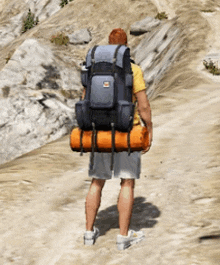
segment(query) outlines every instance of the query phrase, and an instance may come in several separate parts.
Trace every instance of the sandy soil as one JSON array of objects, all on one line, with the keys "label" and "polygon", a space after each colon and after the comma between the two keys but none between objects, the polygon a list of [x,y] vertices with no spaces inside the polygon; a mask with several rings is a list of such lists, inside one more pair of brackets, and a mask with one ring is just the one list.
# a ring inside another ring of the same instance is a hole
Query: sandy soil
[{"label": "sandy soil", "polygon": [[[135,201],[131,227],[135,229],[142,229],[146,235],[146,240],[122,253],[116,250],[115,241],[118,230],[116,205],[119,188],[119,180],[109,180],[104,188],[102,203],[96,225],[100,227],[102,236],[98,239],[96,245],[92,247],[84,247],[82,238],[85,224],[84,217],[84,202],[90,181],[87,176],[88,154],[80,157],[78,153],[72,153],[69,149],[69,138],[65,137],[58,141],[41,148],[1,167],[0,181],[1,185],[1,241],[0,245],[3,251],[0,257],[1,264],[129,264],[141,264],[219,264],[220,258],[219,251],[220,243],[217,238],[220,234],[220,196],[218,191],[220,187],[219,174],[219,118],[219,91],[217,86],[202,86],[189,90],[184,90],[176,92],[168,92],[165,97],[160,97],[152,102],[154,129],[154,141],[151,151],[142,157],[142,168],[141,179],[136,182]],[[216,235],[216,239],[200,239],[200,237]]]},{"label": "sandy soil", "polygon": [[[84,204],[90,181],[87,175],[89,155],[80,156],[70,150],[68,136],[34,151],[0,167],[0,264],[38,265],[101,264],[114,265],[118,264],[191,265],[220,265],[220,180],[219,176],[220,168],[220,104],[219,77],[212,77],[201,67],[204,56],[212,50],[219,51],[220,31],[218,27],[220,10],[213,13],[200,15],[204,18],[204,30],[192,35],[192,41],[187,44],[185,49],[186,59],[178,62],[159,85],[160,93],[151,102],[154,127],[154,140],[150,152],[142,156],[142,166],[141,179],[136,182],[135,199],[131,228],[142,229],[147,237],[144,241],[122,252],[117,251],[115,242],[118,229],[117,199],[119,188],[119,180],[109,180],[103,190],[102,202],[96,225],[101,229],[101,235],[94,246],[86,248],[83,244],[83,235],[85,227]],[[174,15],[181,11],[176,8],[177,1],[155,1],[155,4]],[[193,5],[197,1],[183,1],[181,12]],[[199,8],[209,7],[209,1],[198,1]],[[201,23],[196,22],[190,21],[190,26],[200,27]],[[193,59],[187,64],[190,54]],[[184,19],[180,14],[179,20]],[[205,41],[200,44],[202,37]]]}]

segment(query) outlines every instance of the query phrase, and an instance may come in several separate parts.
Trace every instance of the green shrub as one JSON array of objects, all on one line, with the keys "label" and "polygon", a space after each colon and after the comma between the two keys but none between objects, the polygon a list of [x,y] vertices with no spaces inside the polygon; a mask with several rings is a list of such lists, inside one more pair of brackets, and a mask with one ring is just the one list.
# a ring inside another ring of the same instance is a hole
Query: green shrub
[{"label": "green shrub", "polygon": [[158,13],[155,17],[155,18],[160,20],[164,19],[168,19],[168,17],[166,13],[164,12],[160,12],[162,13]]},{"label": "green shrub", "polygon": [[205,59],[203,62],[203,64],[208,71],[214,75],[220,75],[220,69],[216,66],[214,62],[210,60],[208,63]]},{"label": "green shrub", "polygon": [[60,5],[62,9],[64,6],[68,4],[68,2],[72,2],[74,0],[61,0],[61,1]]},{"label": "green shrub", "polygon": [[58,33],[58,34],[54,36],[54,35],[52,36],[50,40],[51,42],[56,44],[57,45],[67,45],[67,44],[69,41],[69,37],[64,35],[63,33]]},{"label": "green shrub", "polygon": [[29,11],[27,15],[26,19],[23,20],[23,26],[22,33],[24,33],[28,30],[32,28],[37,25],[39,21],[37,16],[35,21],[35,17],[33,13],[32,15],[30,8]]}]

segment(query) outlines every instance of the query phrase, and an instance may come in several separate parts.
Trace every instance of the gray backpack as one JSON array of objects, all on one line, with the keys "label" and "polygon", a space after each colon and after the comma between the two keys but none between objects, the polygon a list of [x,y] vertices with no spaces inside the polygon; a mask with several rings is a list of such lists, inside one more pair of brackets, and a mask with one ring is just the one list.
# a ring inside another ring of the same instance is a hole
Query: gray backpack
[{"label": "gray backpack", "polygon": [[[134,105],[132,102],[133,75],[131,67],[130,50],[126,45],[106,45],[104,46],[96,46],[88,51],[84,68],[81,73],[81,78],[82,84],[86,89],[85,99],[76,103],[75,107],[76,111],[76,118],[80,129],[82,130],[81,137],[82,139],[83,131],[92,130],[93,132],[93,146],[92,152],[94,155],[94,151],[98,151],[95,139],[96,139],[96,131],[101,130],[112,130],[112,161],[113,163],[114,143],[114,136],[115,130],[122,132],[130,132],[133,126],[134,110]],[[83,151],[83,147],[81,145],[81,155]]]}]

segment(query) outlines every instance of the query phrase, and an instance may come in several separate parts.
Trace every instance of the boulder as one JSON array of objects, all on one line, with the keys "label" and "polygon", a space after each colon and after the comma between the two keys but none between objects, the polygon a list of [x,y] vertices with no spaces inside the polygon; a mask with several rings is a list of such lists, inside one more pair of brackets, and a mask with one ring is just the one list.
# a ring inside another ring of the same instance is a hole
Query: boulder
[{"label": "boulder", "polygon": [[73,126],[76,125],[74,117],[74,109],[70,108],[60,100],[56,95],[46,94],[47,93],[37,96],[32,93],[32,97],[26,90],[20,92],[17,96],[1,99],[0,100],[1,107],[0,112],[0,139],[1,143],[0,160],[0,164],[1,164],[41,146],[49,142],[57,139],[68,133]]},{"label": "boulder", "polygon": [[146,17],[146,18],[140,21],[138,21],[131,25],[130,32],[130,34],[135,35],[139,35],[143,34],[147,32],[149,32],[154,28],[160,25],[161,23],[161,21],[152,17]]},{"label": "boulder", "polygon": [[43,65],[52,65],[54,60],[53,59],[53,55],[49,47],[41,45],[37,40],[33,39],[27,39],[16,50],[11,58],[3,69],[0,73],[0,96],[1,94],[1,89],[6,86],[12,87],[12,86],[16,85],[18,86],[22,84],[26,86],[31,89],[37,89],[37,83],[44,79],[46,70]]},{"label": "boulder", "polygon": [[41,44],[37,40],[30,38],[32,39],[27,39],[20,45],[2,71],[0,71],[0,97],[3,93],[4,87],[14,87],[14,89],[10,92],[14,94],[18,92],[19,86],[24,86],[28,89],[38,90],[39,89],[51,89],[55,90],[60,89],[79,89],[80,83],[79,73],[75,69],[67,68],[58,62],[55,58],[49,46]]},{"label": "boulder", "polygon": [[72,34],[68,35],[70,44],[82,44],[89,43],[92,39],[90,31],[87,29],[80,29],[82,30],[77,30]]}]

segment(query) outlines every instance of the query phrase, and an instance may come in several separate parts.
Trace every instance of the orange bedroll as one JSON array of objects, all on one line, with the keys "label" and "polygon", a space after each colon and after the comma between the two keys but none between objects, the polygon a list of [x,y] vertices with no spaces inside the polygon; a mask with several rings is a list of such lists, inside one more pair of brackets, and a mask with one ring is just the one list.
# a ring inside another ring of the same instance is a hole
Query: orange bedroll
[{"label": "orange bedroll", "polygon": [[[144,150],[149,145],[149,140],[148,131],[146,127],[142,127],[141,125],[136,125],[138,126],[134,126],[130,133],[130,145],[131,151],[140,151]],[[112,135],[111,131],[96,131],[97,137],[96,139],[98,151],[103,152],[112,152]],[[115,152],[128,151],[128,133],[121,132],[115,131]],[[80,145],[80,141],[81,129],[77,128],[73,129],[70,136],[70,146],[72,151],[76,151],[80,152],[81,150]],[[82,141],[83,151],[86,152],[92,152],[92,131],[83,131]]]}]

